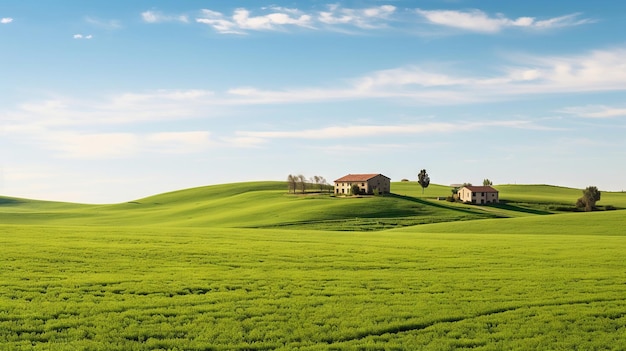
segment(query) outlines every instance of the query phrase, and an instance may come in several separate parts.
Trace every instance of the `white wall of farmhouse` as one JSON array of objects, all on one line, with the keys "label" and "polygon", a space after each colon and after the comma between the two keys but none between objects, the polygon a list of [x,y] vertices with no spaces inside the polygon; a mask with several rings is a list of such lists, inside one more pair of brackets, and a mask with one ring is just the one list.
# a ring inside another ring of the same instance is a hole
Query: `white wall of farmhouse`
[{"label": "white wall of farmhouse", "polygon": [[499,195],[498,191],[490,187],[472,187],[466,186],[459,189],[458,194],[460,201],[478,204],[499,203]]},{"label": "white wall of farmhouse", "polygon": [[377,189],[380,194],[386,194],[390,193],[390,179],[381,174],[376,175],[363,175],[363,178],[358,175],[349,175],[335,181],[335,194],[342,194],[347,195],[351,194],[352,185],[358,185],[362,193],[369,194],[373,194]]}]

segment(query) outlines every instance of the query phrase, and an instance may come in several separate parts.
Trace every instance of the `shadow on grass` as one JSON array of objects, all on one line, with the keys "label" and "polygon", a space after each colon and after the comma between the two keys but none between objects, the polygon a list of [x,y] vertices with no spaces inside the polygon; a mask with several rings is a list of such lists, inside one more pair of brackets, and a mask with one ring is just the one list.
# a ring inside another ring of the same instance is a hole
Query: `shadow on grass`
[{"label": "shadow on grass", "polygon": [[443,209],[451,210],[468,214],[484,216],[491,217],[502,217],[494,214],[492,215],[487,215],[484,211],[476,210],[465,208],[461,208],[454,206],[449,206],[442,204],[425,200],[420,198],[405,195],[401,195],[392,193],[387,196],[389,196],[421,204],[426,206],[430,206]]},{"label": "shadow on grass", "polygon": [[596,302],[612,302],[621,301],[620,299],[606,298],[591,298],[591,299],[567,301],[558,301],[551,303],[532,303],[524,305],[513,305],[496,307],[468,315],[449,316],[437,319],[422,321],[417,321],[386,326],[378,329],[359,331],[353,334],[335,339],[328,338],[323,341],[329,344],[341,343],[359,340],[374,336],[382,336],[388,334],[398,334],[407,332],[423,330],[430,327],[440,324],[449,323],[455,323],[478,318],[486,316],[490,316],[502,313],[524,309],[535,308],[537,309],[555,307],[562,307],[566,308],[570,306],[581,305],[586,305]]},{"label": "shadow on grass", "polygon": [[17,200],[19,199],[7,198],[0,198],[0,206],[14,206],[23,203],[23,201]]},{"label": "shadow on grass", "polygon": [[513,211],[526,213],[540,215],[549,215],[554,213],[546,210],[523,207],[515,205],[501,199],[500,202],[495,204],[490,204],[489,206],[500,209]]}]

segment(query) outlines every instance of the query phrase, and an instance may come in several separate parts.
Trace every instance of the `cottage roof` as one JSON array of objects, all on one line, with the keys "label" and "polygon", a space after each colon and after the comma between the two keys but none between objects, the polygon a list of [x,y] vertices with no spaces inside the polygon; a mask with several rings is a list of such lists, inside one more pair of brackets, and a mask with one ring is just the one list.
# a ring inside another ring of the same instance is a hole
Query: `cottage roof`
[{"label": "cottage roof", "polygon": [[363,182],[373,178],[379,175],[389,179],[389,178],[381,174],[349,174],[345,176],[335,180],[335,182]]},{"label": "cottage roof", "polygon": [[466,186],[464,187],[470,190],[470,191],[475,192],[498,193],[498,190],[497,190],[490,186]]}]

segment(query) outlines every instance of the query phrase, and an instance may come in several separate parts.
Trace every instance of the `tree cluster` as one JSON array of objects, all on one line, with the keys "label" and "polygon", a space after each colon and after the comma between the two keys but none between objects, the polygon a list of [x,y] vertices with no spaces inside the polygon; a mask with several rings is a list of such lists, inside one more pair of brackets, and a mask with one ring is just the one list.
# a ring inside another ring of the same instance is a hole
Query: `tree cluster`
[{"label": "tree cluster", "polygon": [[307,179],[303,174],[297,175],[289,174],[287,178],[288,187],[288,191],[295,194],[298,189],[301,193],[305,193],[307,189],[313,188],[321,192],[325,189],[330,189],[329,185],[324,177],[316,175]]},{"label": "tree cluster", "polygon": [[593,211],[595,208],[596,202],[600,200],[601,196],[601,192],[594,186],[590,186],[583,190],[583,196],[577,200],[576,205],[577,208],[584,208],[585,211]]}]

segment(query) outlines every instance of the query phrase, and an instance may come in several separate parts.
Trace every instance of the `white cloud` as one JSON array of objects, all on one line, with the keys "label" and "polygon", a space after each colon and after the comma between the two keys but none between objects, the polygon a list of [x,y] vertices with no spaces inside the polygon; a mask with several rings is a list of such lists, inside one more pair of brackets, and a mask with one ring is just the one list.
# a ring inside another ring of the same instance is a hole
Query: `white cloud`
[{"label": "white cloud", "polygon": [[163,132],[146,135],[145,140],[147,143],[146,147],[150,148],[153,151],[157,151],[163,153],[188,153],[202,151],[215,144],[211,141],[211,133],[207,131],[193,131],[189,132]]},{"label": "white cloud", "polygon": [[203,150],[216,144],[208,131],[164,132],[141,134],[123,132],[111,133],[98,132],[104,128],[130,128],[125,125],[134,125],[148,122],[169,121],[197,118],[206,118],[219,109],[214,100],[212,92],[199,90],[187,90],[185,91],[157,91],[149,93],[128,93],[100,99],[76,99],[60,97],[20,104],[15,110],[3,112],[1,116],[3,137],[12,138],[22,143],[33,143],[39,145],[45,150],[54,150],[59,157],[72,158],[111,158],[130,157],[144,152],[163,153],[189,153]]},{"label": "white cloud", "polygon": [[136,93],[125,93],[107,97],[101,97],[97,99],[58,97],[23,103],[14,110],[5,112],[5,129],[9,132],[14,132],[73,126],[98,125],[114,125],[136,123],[148,121],[178,120],[183,119],[196,118],[200,115],[210,117],[220,103],[213,98],[213,92],[201,90],[159,90],[154,92]]},{"label": "white cloud", "polygon": [[313,12],[306,13],[298,9],[273,6],[260,9],[272,12],[264,15],[253,16],[250,10],[243,8],[237,8],[230,17],[222,13],[207,9],[202,10],[200,15],[195,22],[207,24],[220,33],[227,34],[244,34],[250,31],[263,31],[284,29],[290,26],[294,27],[314,29],[319,25],[323,25],[327,27],[346,26],[351,26],[363,29],[368,29],[384,27],[396,10],[396,6],[388,5],[358,9],[344,8],[337,5],[329,5],[327,11]]},{"label": "white cloud", "polygon": [[13,22],[13,18],[7,17],[3,18],[0,19],[0,24],[8,24]]},{"label": "white cloud", "polygon": [[122,28],[122,27],[121,23],[117,20],[103,20],[91,17],[85,17],[85,21],[93,26],[104,29],[109,30],[116,30]]},{"label": "white cloud", "polygon": [[139,142],[138,137],[130,133],[86,133],[60,132],[50,132],[40,136],[39,143],[44,143],[47,148],[58,151],[58,156],[65,158],[94,159],[128,157],[135,155],[139,148]]},{"label": "white cloud", "polygon": [[500,71],[489,76],[460,75],[412,66],[374,72],[352,80],[352,84],[343,87],[317,88],[306,87],[279,91],[263,90],[251,87],[230,89],[228,93],[239,103],[280,103],[377,98],[410,100],[421,103],[432,104],[454,104],[519,98],[524,96],[551,93],[565,93],[603,91],[626,91],[626,63],[622,60],[626,55],[626,49],[620,49],[600,50],[577,56],[559,56],[547,57],[518,55],[513,59],[523,63],[516,65],[501,66]]},{"label": "white cloud", "polygon": [[[361,8],[349,8],[336,4],[330,4],[322,11],[310,10],[306,11],[295,8],[272,6],[258,8],[255,12],[264,12],[260,14],[254,14],[252,9],[240,7],[235,9],[231,15],[209,9],[201,9],[194,22],[207,25],[222,34],[246,34],[253,31],[268,31],[285,30],[289,28],[305,28],[315,30],[323,29],[346,32],[357,30],[367,30],[387,28],[392,24],[406,23],[405,17],[401,15],[396,6],[388,4]],[[455,10],[426,10],[418,9],[404,9],[406,13],[415,13],[425,19],[427,23],[477,32],[488,33],[495,33],[507,28],[517,27],[519,28],[546,29],[581,25],[594,22],[592,19],[582,18],[580,12],[547,19],[538,19],[534,17],[526,16],[515,18],[508,18],[501,14],[491,16],[480,10],[459,11]],[[176,21],[188,22],[189,18],[185,15],[171,15],[152,10],[141,12],[142,20],[147,23],[155,23]]]},{"label": "white cloud", "polygon": [[[280,90],[265,90],[261,87],[239,87],[220,92],[201,90],[160,90],[136,93],[132,92],[94,98],[55,97],[22,103],[14,108],[4,110],[2,114],[3,133],[7,135],[23,135],[43,133],[51,129],[81,128],[108,125],[136,124],[148,122],[204,119],[219,115],[235,106],[267,104],[290,104],[348,100],[382,99],[432,105],[443,104],[459,104],[517,99],[540,94],[558,94],[603,91],[626,91],[626,65],[623,60],[626,55],[626,48],[591,52],[576,56],[543,57],[516,55],[514,59],[522,64],[512,63],[489,76],[451,73],[449,67],[442,68],[424,67],[417,65],[377,71],[336,84],[327,83],[323,86],[286,87]],[[569,110],[582,116],[597,118],[617,116],[623,112],[623,108],[598,107],[594,110]],[[259,141],[252,135],[238,135],[238,142],[247,145],[257,145]],[[363,128],[355,131],[363,134]],[[332,134],[332,129],[324,132]]]},{"label": "white cloud", "polygon": [[463,11],[447,10],[427,10],[417,9],[416,12],[430,23],[438,25],[456,28],[475,32],[488,33],[496,33],[506,28],[515,27],[542,29],[575,26],[594,22],[589,19],[580,19],[578,13],[561,16],[544,20],[537,20],[533,17],[520,17],[516,19],[510,19],[499,13],[496,17],[491,17],[482,11],[478,10]]},{"label": "white cloud", "polygon": [[311,16],[304,14],[300,14],[297,10],[293,10],[286,11],[282,8],[273,8],[276,12],[261,16],[252,16],[249,10],[242,8],[237,8],[231,17],[225,17],[222,13],[206,9],[202,10],[201,17],[196,18],[196,22],[206,24],[212,27],[217,31],[221,33],[240,34],[244,34],[249,30],[257,31],[266,30],[276,30],[284,28],[286,26],[311,27]]},{"label": "white cloud", "polygon": [[73,37],[75,39],[86,39],[88,40],[93,38],[94,37],[90,34],[88,35],[78,34],[74,34]]},{"label": "white cloud", "polygon": [[233,137],[224,137],[219,140],[224,144],[222,145],[227,145],[232,147],[245,148],[259,147],[261,145],[267,143],[267,140],[259,137],[237,135]]},{"label": "white cloud", "polygon": [[323,11],[319,13],[318,20],[323,23],[331,25],[343,24],[344,25],[349,24],[360,28],[367,29],[382,27],[393,13],[396,11],[396,7],[391,5],[382,5],[382,6],[359,9],[343,8],[336,4],[328,5],[328,11]]},{"label": "white cloud", "polygon": [[160,12],[156,11],[146,11],[141,13],[141,16],[144,22],[150,23],[173,22],[181,22],[185,23],[189,22],[188,16],[184,15],[165,15]]},{"label": "white cloud", "polygon": [[203,9],[201,18],[196,18],[196,22],[208,25],[212,27],[217,31],[224,34],[245,34],[245,32],[237,29],[236,24],[232,21],[225,19],[224,15],[220,13],[211,10]]},{"label": "white cloud", "polygon": [[275,29],[279,26],[288,25],[293,25],[305,27],[309,26],[311,17],[307,15],[301,15],[297,17],[293,17],[289,14],[276,12],[263,16],[250,16],[250,11],[240,8],[241,9],[236,9],[232,17],[239,28],[254,30],[271,30]]},{"label": "white cloud", "polygon": [[580,13],[574,13],[576,14],[571,14],[544,20],[534,22],[534,27],[539,28],[553,28],[575,26],[585,24],[594,23],[595,21],[591,19],[579,19]]},{"label": "white cloud", "polygon": [[206,131],[172,132],[162,132],[143,134],[125,132],[115,133],[85,133],[77,131],[61,131],[49,130],[45,133],[40,134],[35,137],[36,141],[47,149],[56,151],[56,156],[61,158],[84,159],[97,159],[130,158],[142,153],[173,154],[191,153],[203,151],[214,145],[210,137],[210,132]]},{"label": "white cloud", "polygon": [[622,117],[626,117],[626,107],[616,107],[601,105],[589,105],[587,106],[580,106],[564,108],[560,112],[574,115],[579,117],[588,118],[595,118],[599,119],[606,118]]},{"label": "white cloud", "polygon": [[269,131],[265,132],[253,131],[240,131],[236,132],[237,137],[266,139],[335,139],[392,135],[404,135],[430,133],[448,133],[494,127],[503,127],[523,129],[543,129],[528,121],[513,120],[515,121],[497,121],[462,123],[429,123],[394,125],[364,125],[336,126],[317,129],[313,129],[293,131]]}]

